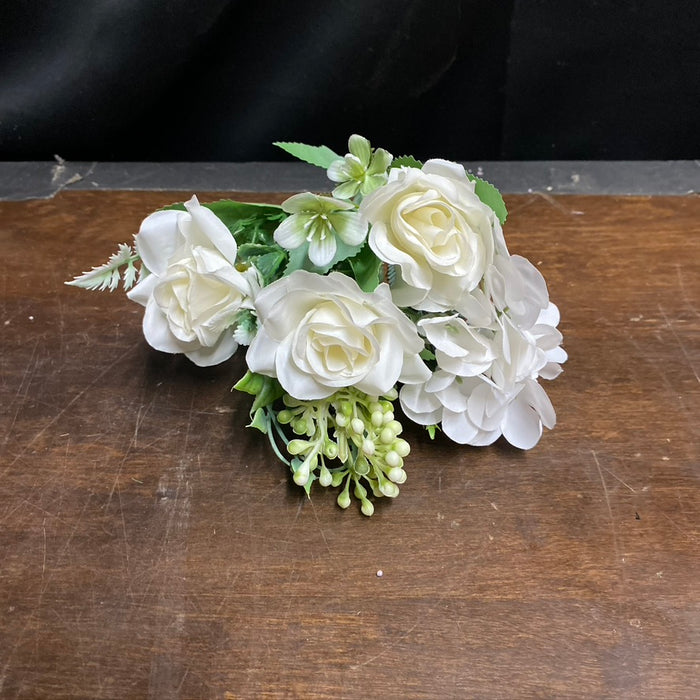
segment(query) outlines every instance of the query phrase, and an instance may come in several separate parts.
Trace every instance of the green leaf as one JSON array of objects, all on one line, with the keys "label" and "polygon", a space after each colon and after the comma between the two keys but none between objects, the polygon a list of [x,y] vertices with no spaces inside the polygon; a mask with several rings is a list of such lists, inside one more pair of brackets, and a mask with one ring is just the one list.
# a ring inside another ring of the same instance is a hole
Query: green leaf
[{"label": "green leaf", "polygon": [[326,169],[336,160],[342,158],[326,146],[312,146],[296,142],[274,142],[274,145],[300,160],[319,167]]},{"label": "green leaf", "polygon": [[373,292],[380,283],[380,275],[382,266],[382,262],[374,253],[367,242],[366,242],[357,254],[348,260],[353,276],[362,290],[366,292]]},{"label": "green leaf", "polygon": [[234,385],[234,389],[256,396],[250,411],[252,416],[261,409],[272,404],[286,392],[275,378],[247,371],[245,376]]},{"label": "green leaf", "polygon": [[422,359],[426,361],[432,361],[436,359],[435,355],[430,349],[426,347],[419,354]]},{"label": "green leaf", "polygon": [[503,199],[498,189],[490,183],[471,174],[467,173],[468,178],[475,183],[475,192],[481,201],[492,209],[496,214],[501,224],[504,224],[507,218],[507,210]]},{"label": "green leaf", "polygon": [[431,440],[435,440],[436,434],[440,429],[438,425],[436,424],[432,424],[434,425],[428,425],[424,427],[427,431]]},{"label": "green leaf", "polygon": [[263,279],[263,286],[266,286],[280,277],[281,277],[280,270],[287,259],[287,255],[283,250],[279,249],[251,259],[252,264],[256,267]]},{"label": "green leaf", "polygon": [[391,164],[389,168],[405,167],[422,168],[423,164],[422,162],[414,158],[413,156],[405,155],[394,159]]},{"label": "green leaf", "polygon": [[268,422],[266,414],[263,408],[258,408],[253,414],[251,411],[252,422],[245,427],[252,427],[257,429],[264,434],[268,434]]},{"label": "green leaf", "polygon": [[[232,200],[220,200],[209,203],[204,203],[203,206],[209,209],[221,219],[235,238],[239,246],[248,243],[274,245],[273,233],[287,215],[280,206],[275,205],[237,202]],[[184,204],[178,203],[164,207],[165,210],[185,210]]]}]

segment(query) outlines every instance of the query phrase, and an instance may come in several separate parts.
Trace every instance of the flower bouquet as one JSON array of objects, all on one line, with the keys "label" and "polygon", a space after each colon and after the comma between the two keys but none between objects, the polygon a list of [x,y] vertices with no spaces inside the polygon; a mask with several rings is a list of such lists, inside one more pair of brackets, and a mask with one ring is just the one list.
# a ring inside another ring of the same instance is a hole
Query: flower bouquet
[{"label": "flower bouquet", "polygon": [[246,345],[247,374],[233,387],[252,396],[250,426],[266,434],[276,455],[292,469],[293,481],[310,493],[313,483],[340,488],[336,503],[346,509],[355,495],[365,516],[374,513],[373,497],[396,497],[407,476],[403,464],[410,452],[396,408],[435,437],[438,430],[459,444],[488,445],[501,436],[517,448],[530,449],[555,422],[555,412],[538,379],[555,379],[567,357],[561,346],[558,308],[550,302],[544,278],[527,259],[509,253],[502,231],[507,212],[498,190],[454,162],[435,158],[422,163],[411,157],[397,158],[354,134],[343,157],[326,148],[295,143],[276,143],[293,156],[324,169],[335,186],[330,194],[298,193],[277,206],[224,201],[201,205],[196,197],[153,213],[144,220],[132,244],[122,244],[109,261],[67,283],[88,289],[115,290],[121,282],[131,300],[144,306],[143,331],[147,342],[158,351],[183,354],[200,367],[222,363]]}]

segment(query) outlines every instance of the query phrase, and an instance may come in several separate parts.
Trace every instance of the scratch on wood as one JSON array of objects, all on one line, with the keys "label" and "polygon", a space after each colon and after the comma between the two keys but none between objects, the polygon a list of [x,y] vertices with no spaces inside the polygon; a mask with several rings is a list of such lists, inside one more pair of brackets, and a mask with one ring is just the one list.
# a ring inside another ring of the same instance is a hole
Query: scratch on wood
[{"label": "scratch on wood", "polygon": [[419,621],[416,621],[407,631],[400,636],[392,643],[386,646],[377,654],[358,664],[350,666],[351,670],[356,670],[374,661],[389,652],[402,641],[407,638],[410,633],[417,627]]},{"label": "scratch on wood", "polygon": [[567,215],[568,216],[579,216],[585,213],[577,210],[572,210],[568,209],[559,202],[552,196],[546,193],[539,191],[535,191],[532,193],[542,198],[554,208]]},{"label": "scratch on wood", "polygon": [[29,440],[24,443],[18,454],[16,454],[8,469],[14,466],[44,433],[57,422],[61,419],[64,414],[76,403],[80,401],[87,392],[94,386],[99,383],[106,374],[113,370],[114,367],[126,357],[132,354],[136,346],[140,344],[140,340],[138,343],[134,343],[106,367],[88,384],[80,391],[64,406]]},{"label": "scratch on wood", "polygon": [[683,301],[687,304],[689,308],[695,316],[700,316],[700,312],[698,312],[694,304],[693,304],[686,291],[680,263],[675,265],[676,268],[678,283]]},{"label": "scratch on wood", "polygon": [[700,378],[688,354],[684,345],[670,321],[664,309],[659,304],[659,310],[664,319],[666,326],[671,332],[677,344],[684,356],[697,382],[700,383]]},{"label": "scratch on wood", "polygon": [[600,467],[606,472],[627,488],[633,493],[636,494],[636,490],[633,488],[622,479],[615,474],[615,473],[608,469],[604,467]]},{"label": "scratch on wood", "polygon": [[610,503],[610,499],[606,483],[605,482],[601,466],[595,451],[591,450],[592,455],[598,471],[603,490],[606,505],[610,520],[616,559],[617,563],[623,563],[621,558],[616,527],[614,517]]}]

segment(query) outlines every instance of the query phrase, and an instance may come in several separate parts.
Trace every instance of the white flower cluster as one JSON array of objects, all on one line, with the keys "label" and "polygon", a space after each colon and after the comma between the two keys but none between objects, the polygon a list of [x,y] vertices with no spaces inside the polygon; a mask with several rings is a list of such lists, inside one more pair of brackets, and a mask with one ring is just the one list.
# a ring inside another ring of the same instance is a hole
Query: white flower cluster
[{"label": "white flower cluster", "polygon": [[[438,424],[449,438],[461,444],[488,445],[501,436],[518,448],[530,449],[556,421],[552,406],[538,379],[555,379],[567,357],[561,346],[558,308],[550,301],[543,276],[527,259],[509,253],[501,227],[506,210],[496,188],[467,174],[460,164],[435,158],[422,165],[411,158],[394,159],[385,149],[372,149],[365,138],[353,134],[347,155],[340,157],[325,147],[278,143],[295,156],[325,168],[334,186],[332,196],[304,193],[293,195],[280,206],[222,202],[201,206],[197,198],[147,216],[134,240],[134,250],[126,244],[106,263],[70,282],[89,289],[113,289],[119,284],[121,266],[129,298],[144,306],[143,331],[148,342],[159,351],[183,354],[202,367],[227,361],[241,344],[249,346],[246,355],[248,373],[235,387],[253,395],[252,425],[267,433],[277,454],[291,466],[295,482],[309,490],[315,479],[323,486],[345,484],[337,503],[347,508],[351,485],[365,515],[374,511],[368,495],[394,497],[407,477],[402,464],[410,449],[392,407],[397,398],[407,418],[434,431]],[[277,447],[276,438],[283,439],[290,462]],[[288,440],[283,425],[298,437]],[[137,282],[134,263],[141,261]]]},{"label": "white flower cluster", "polygon": [[557,328],[559,316],[556,306],[549,301],[545,281],[537,269],[524,258],[508,252],[499,221],[493,210],[480,200],[462,165],[442,160],[429,160],[421,169],[402,168],[391,171],[387,184],[369,194],[359,207],[370,223],[369,244],[380,259],[396,267],[398,274],[391,291],[396,304],[423,312],[416,324],[434,352],[436,368],[424,383],[405,385],[399,394],[402,407],[408,418],[422,425],[440,424],[450,439],[462,444],[487,445],[502,435],[513,445],[527,450],[537,443],[544,427],[553,428],[556,414],[537,378],[556,378],[566,357]]}]

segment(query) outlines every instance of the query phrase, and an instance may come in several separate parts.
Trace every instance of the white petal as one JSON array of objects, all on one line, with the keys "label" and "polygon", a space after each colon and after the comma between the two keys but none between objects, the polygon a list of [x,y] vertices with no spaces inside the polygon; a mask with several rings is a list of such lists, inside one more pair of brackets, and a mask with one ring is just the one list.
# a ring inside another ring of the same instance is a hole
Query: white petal
[{"label": "white petal", "polygon": [[184,215],[182,211],[169,210],[156,212],[150,215],[142,222],[139,232],[135,238],[135,246],[144,264],[149,271],[157,275],[165,274],[168,260],[184,241],[178,227],[178,218]]},{"label": "white petal", "polygon": [[542,432],[542,424],[535,410],[519,395],[507,408],[502,426],[504,438],[514,446],[524,450],[533,448],[540,439]]},{"label": "white petal", "polygon": [[197,199],[194,195],[185,205],[192,219],[188,222],[184,217],[180,220],[180,227],[183,233],[188,239],[191,245],[199,244],[209,247],[213,244],[231,265],[235,265],[237,254],[237,244],[234,237],[224,223],[209,209],[200,205]]},{"label": "white petal", "polygon": [[337,234],[346,245],[357,246],[364,242],[367,235],[368,227],[368,223],[359,214],[352,212],[341,212],[329,215],[329,219]]},{"label": "white petal", "polygon": [[470,444],[477,437],[479,430],[469,419],[466,412],[454,412],[446,409],[443,413],[442,422],[442,428],[446,435],[455,442],[462,444]]},{"label": "white petal", "polygon": [[134,287],[127,292],[127,297],[131,300],[144,306],[147,305],[153,294],[154,289],[160,281],[158,276],[154,274],[150,274],[140,280]]},{"label": "white petal", "polygon": [[439,400],[432,394],[425,391],[423,386],[419,385],[402,386],[399,396],[401,406],[403,411],[409,419],[421,425],[429,425],[438,423],[441,419],[442,411],[442,406]]},{"label": "white petal", "polygon": [[469,183],[463,166],[458,163],[451,161],[437,158],[426,161],[422,168],[422,172],[426,174],[432,174],[450,178],[455,178],[459,180],[463,180],[471,185],[473,191],[474,184]]},{"label": "white petal", "polygon": [[250,371],[269,376],[275,376],[275,357],[279,344],[270,338],[263,326],[258,332],[249,346],[246,355],[246,362]]},{"label": "white petal", "polygon": [[431,371],[422,360],[419,355],[415,354],[405,353],[404,358],[403,366],[399,377],[399,381],[405,384],[419,384],[427,381],[431,376]]},{"label": "white petal", "polygon": [[302,223],[298,215],[291,215],[284,220],[277,228],[274,233],[274,239],[277,244],[288,250],[292,250],[302,245],[306,240],[306,233]]},{"label": "white petal", "polygon": [[337,249],[337,244],[333,235],[327,235],[325,238],[315,237],[310,241],[308,255],[312,263],[318,267],[322,267],[326,266],[332,261]]},{"label": "white petal", "polygon": [[158,306],[152,296],[146,307],[143,320],[143,329],[144,335],[147,341],[154,349],[170,353],[183,353],[195,347],[193,344],[178,340],[171,331],[169,325],[167,318]]},{"label": "white petal", "polygon": [[184,354],[195,364],[203,367],[217,365],[229,359],[236,351],[238,347],[238,343],[230,330],[222,333],[217,343],[209,348],[203,346]]}]

